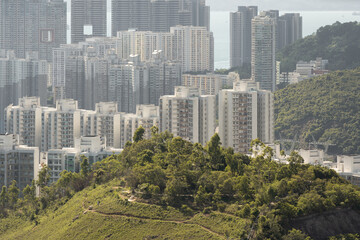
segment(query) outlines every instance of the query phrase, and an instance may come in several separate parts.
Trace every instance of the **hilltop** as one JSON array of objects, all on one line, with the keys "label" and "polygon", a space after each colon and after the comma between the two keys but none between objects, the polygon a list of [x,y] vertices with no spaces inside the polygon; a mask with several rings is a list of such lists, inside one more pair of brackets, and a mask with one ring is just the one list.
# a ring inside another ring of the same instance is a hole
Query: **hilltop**
[{"label": "hilltop", "polygon": [[353,69],[360,66],[360,43],[359,39],[360,33],[360,24],[356,22],[341,23],[337,22],[336,23],[319,28],[315,34],[306,37],[297,41],[293,44],[288,46],[279,52],[277,54],[277,60],[281,62],[281,72],[290,72],[295,70],[296,64],[299,61],[308,61],[316,59],[318,57],[329,60],[328,70],[336,70]]},{"label": "hilltop", "polygon": [[[36,199],[34,186],[29,186],[23,190],[24,199],[14,198],[19,193],[14,184],[0,193],[1,212],[0,239],[48,239],[50,235],[52,239],[253,239],[309,239],[307,235],[316,239],[323,239],[334,235],[360,233],[357,227],[360,223],[357,217],[360,204],[360,190],[338,176],[334,171],[317,166],[301,165],[302,159],[297,153],[292,153],[289,160],[291,164],[279,164],[271,160],[272,150],[259,141],[253,141],[254,157],[234,153],[232,149],[221,149],[219,137],[215,134],[206,146],[191,143],[168,133],[158,133],[154,126],[152,139],[144,140],[141,128],[134,134],[135,143],[129,143],[120,155],[114,155],[90,167],[86,158],[82,161],[80,173],[63,172],[59,181],[48,188],[48,168],[42,168],[37,184],[40,188],[40,197]],[[331,215],[343,217],[331,221],[338,227],[329,229],[327,222],[316,221],[318,217]],[[305,226],[315,221],[316,227],[309,230]],[[317,213],[316,217],[305,218]]]},{"label": "hilltop", "polygon": [[334,72],[330,74],[303,81],[297,84],[290,85],[283,89],[275,92],[275,128],[277,137],[288,138],[292,139],[297,135],[303,143],[302,147],[313,141],[313,137],[321,142],[327,142],[337,145],[329,148],[330,153],[339,154],[360,154],[360,68],[353,70],[347,70]]}]

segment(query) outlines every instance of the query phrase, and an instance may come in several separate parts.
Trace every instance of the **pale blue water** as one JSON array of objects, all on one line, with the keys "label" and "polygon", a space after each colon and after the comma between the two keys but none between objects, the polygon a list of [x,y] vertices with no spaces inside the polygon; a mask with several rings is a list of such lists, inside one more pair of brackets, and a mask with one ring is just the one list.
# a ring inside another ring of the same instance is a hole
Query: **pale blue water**
[{"label": "pale blue water", "polygon": [[[229,68],[230,44],[229,21],[229,12],[217,11],[211,11],[211,30],[214,34],[215,48],[215,69],[225,68]],[[360,15],[353,15],[353,12],[345,11],[335,11],[331,12],[327,11],[302,11],[298,13],[300,13],[303,18],[303,35],[304,37],[312,34],[316,32],[316,30],[322,26],[334,24],[337,21],[341,22],[360,21]],[[280,14],[282,15],[288,11],[281,11]]]}]

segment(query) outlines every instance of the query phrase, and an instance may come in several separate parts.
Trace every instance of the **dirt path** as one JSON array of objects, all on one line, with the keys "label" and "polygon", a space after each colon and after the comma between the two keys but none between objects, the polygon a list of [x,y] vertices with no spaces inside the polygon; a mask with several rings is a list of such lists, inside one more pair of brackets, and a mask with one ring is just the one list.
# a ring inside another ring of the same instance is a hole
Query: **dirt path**
[{"label": "dirt path", "polygon": [[95,210],[91,210],[87,209],[85,211],[97,214],[104,216],[122,217],[131,218],[142,220],[150,220],[169,223],[181,224],[194,225],[199,227],[208,232],[221,238],[221,239],[225,239],[227,238],[223,235],[219,233],[215,232],[209,228],[199,224],[195,223],[192,223],[188,222],[192,219],[182,221],[170,220],[166,220],[154,218],[144,217],[136,216],[131,214],[113,213],[106,213]]}]

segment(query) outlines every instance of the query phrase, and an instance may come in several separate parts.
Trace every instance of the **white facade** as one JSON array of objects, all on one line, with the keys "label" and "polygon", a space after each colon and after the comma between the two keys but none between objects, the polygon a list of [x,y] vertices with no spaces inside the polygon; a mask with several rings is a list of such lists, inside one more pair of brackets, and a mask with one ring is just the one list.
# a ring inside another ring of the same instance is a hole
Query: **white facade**
[{"label": "white facade", "polygon": [[20,100],[20,106],[14,106],[10,105],[6,110],[6,128],[8,133],[14,133],[20,135],[20,144],[27,144],[31,146],[38,146],[41,151],[47,151],[50,149],[74,148],[76,140],[82,136],[100,136],[106,139],[106,147],[112,147],[116,149],[124,147],[127,141],[131,141],[135,131],[138,127],[143,126],[146,131],[145,137],[150,139],[151,135],[150,127],[159,125],[159,107],[152,104],[148,105],[136,105],[136,114],[118,112],[117,102],[103,102],[96,104],[95,111],[79,109],[77,101],[70,99],[65,99],[57,101],[56,108],[41,107],[38,98],[25,98]]},{"label": "white facade", "polygon": [[40,99],[37,97],[28,97],[19,99],[19,105],[17,106],[9,105],[5,110],[5,132],[19,135],[20,139],[19,144],[33,147],[36,146],[40,148],[41,144],[41,111]]},{"label": "white facade", "polygon": [[201,96],[202,95],[217,95],[222,88],[223,83],[221,78],[220,75],[215,74],[197,75],[188,74],[184,74],[182,77],[182,85],[188,87],[195,87],[200,89]]},{"label": "white facade", "polygon": [[209,32],[206,27],[182,26],[170,27],[170,32],[174,35],[175,53],[175,59],[182,63],[182,67],[184,72],[189,72],[214,71],[214,41],[212,32]]},{"label": "white facade", "polygon": [[57,101],[56,105],[56,109],[51,108],[43,109],[40,123],[42,131],[41,148],[42,151],[45,151],[49,149],[61,149],[67,147],[73,147],[75,139],[80,137],[81,133],[81,112],[83,111],[78,109],[77,101],[70,99],[65,99]]},{"label": "white facade", "polygon": [[215,132],[216,124],[216,97],[208,95],[200,95],[198,88],[184,87],[175,87],[175,95],[162,96],[160,99],[160,131],[168,131],[174,134],[174,136],[179,136],[191,142],[198,142],[204,145],[208,142]]},{"label": "white facade", "polygon": [[144,138],[147,139],[151,138],[151,128],[154,126],[159,126],[159,107],[154,105],[137,105],[136,110],[136,114],[121,114],[120,127],[120,138],[121,145],[119,147],[124,148],[127,141],[132,142],[135,131],[141,126],[145,129],[145,133]]},{"label": "white facade", "polygon": [[86,136],[75,139],[75,146],[71,148],[53,149],[43,153],[44,161],[48,166],[52,170],[50,171],[51,177],[50,182],[56,182],[60,177],[60,173],[65,170],[73,172],[77,172],[80,171],[80,164],[82,160],[82,156],[87,157],[90,165],[91,165],[105,158],[114,154],[120,154],[122,151],[122,149],[108,148],[106,146],[106,140],[99,136]]},{"label": "white facade", "polygon": [[274,119],[273,96],[271,92],[263,90],[259,90],[259,84],[252,81],[242,81],[234,83],[234,88],[230,90],[221,90],[219,97],[219,134],[223,147],[232,147],[237,152],[248,153],[250,148],[250,144],[252,140],[258,138],[265,143],[273,143],[274,139]]},{"label": "white facade", "polygon": [[96,104],[95,111],[87,111],[87,113],[83,115],[83,121],[87,121],[81,123],[86,126],[82,134],[84,136],[91,135],[95,135],[102,136],[106,137],[106,146],[110,147],[111,146],[116,148],[120,148],[120,119],[121,115],[118,112],[118,108],[117,103],[113,102],[101,102]]},{"label": "white facade", "polygon": [[146,32],[140,32],[133,30],[118,32],[117,53],[120,58],[128,60],[130,55],[139,55],[141,61],[149,61],[152,57],[152,53],[156,50],[162,50],[164,58],[167,60],[177,61],[181,62],[183,71],[186,72],[213,71],[214,65],[214,49],[213,36],[212,32],[209,32],[206,27],[182,26],[170,27],[170,33]]},{"label": "white facade", "polygon": [[350,156],[340,155],[342,156],[337,156],[337,171],[341,173],[360,173],[360,155],[358,156]]},{"label": "white facade", "polygon": [[324,152],[325,151],[316,149],[314,150],[310,150],[300,149],[299,154],[304,160],[304,164],[318,165],[322,165],[324,161]]}]

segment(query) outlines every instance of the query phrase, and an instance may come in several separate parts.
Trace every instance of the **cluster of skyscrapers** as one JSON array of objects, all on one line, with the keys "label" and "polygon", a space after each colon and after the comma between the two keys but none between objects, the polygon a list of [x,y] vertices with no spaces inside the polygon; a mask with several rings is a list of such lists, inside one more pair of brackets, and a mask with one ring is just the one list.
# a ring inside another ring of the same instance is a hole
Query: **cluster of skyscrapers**
[{"label": "cluster of skyscrapers", "polygon": [[[62,170],[78,171],[81,155],[88,156],[92,164],[113,153],[119,153],[132,138],[136,129],[141,126],[145,128],[145,138],[151,137],[151,126],[158,126],[161,131],[168,131],[189,141],[205,145],[215,133],[219,133],[223,147],[232,147],[236,152],[248,153],[252,139],[258,138],[267,143],[272,143],[274,139],[273,116],[273,93],[275,86],[275,51],[281,47],[279,39],[287,44],[302,35],[293,31],[297,21],[302,21],[298,15],[282,16],[273,11],[258,14],[257,7],[239,7],[239,12],[231,14],[232,64],[238,66],[247,63],[252,65],[252,78],[241,81],[238,74],[220,75],[214,73],[214,38],[209,29],[210,11],[204,0],[113,0],[111,5],[112,17],[112,37],[107,37],[107,0],[71,0],[71,44],[66,44],[66,5],[63,0],[0,0],[0,133],[0,157],[0,184],[10,184],[9,179],[15,179],[23,184],[30,183],[30,179],[36,178],[40,163],[50,165],[53,182],[57,180]],[[27,160],[29,174],[12,169],[23,169],[20,155],[24,150],[28,155],[21,157]]]},{"label": "cluster of skyscrapers", "polygon": [[265,11],[258,14],[258,6],[239,6],[237,12],[230,13],[230,64],[231,68],[240,67],[251,63],[251,75],[253,80],[260,83],[260,88],[268,90],[275,91],[276,83],[276,74],[279,70],[275,60],[276,51],[280,50],[286,46],[293,43],[297,40],[302,38],[302,17],[297,13],[289,13],[279,16],[279,11],[275,10]]}]

